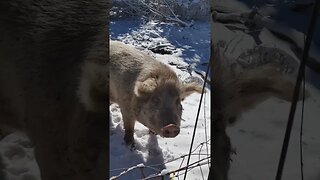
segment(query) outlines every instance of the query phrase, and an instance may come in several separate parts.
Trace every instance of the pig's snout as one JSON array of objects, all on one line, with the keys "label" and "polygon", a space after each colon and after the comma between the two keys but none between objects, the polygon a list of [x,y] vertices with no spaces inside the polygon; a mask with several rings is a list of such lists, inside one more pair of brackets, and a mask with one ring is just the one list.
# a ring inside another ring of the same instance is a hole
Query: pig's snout
[{"label": "pig's snout", "polygon": [[162,128],[161,127],[161,132],[163,137],[172,138],[177,136],[180,132],[180,128],[177,126],[173,124],[170,124],[166,126]]}]

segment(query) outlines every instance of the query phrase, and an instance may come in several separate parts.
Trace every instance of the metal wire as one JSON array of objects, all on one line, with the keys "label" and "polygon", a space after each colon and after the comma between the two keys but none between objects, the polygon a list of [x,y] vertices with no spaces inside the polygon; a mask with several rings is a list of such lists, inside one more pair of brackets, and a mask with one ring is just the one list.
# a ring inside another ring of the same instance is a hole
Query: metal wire
[{"label": "metal wire", "polygon": [[[209,63],[206,71],[204,85],[203,83],[203,87],[201,95],[198,109],[196,119],[194,128],[192,138],[190,147],[189,152],[190,155],[192,151],[192,147],[194,142],[195,134],[196,130],[199,117],[202,103],[203,95],[204,97],[204,92],[206,85],[206,80],[208,79],[208,75],[210,70],[210,63]],[[188,169],[188,168],[185,169],[184,180],[186,180]],[[190,161],[190,157],[192,156],[188,156],[187,163],[186,167],[188,167]]]},{"label": "metal wire", "polygon": [[311,41],[315,28],[316,21],[317,15],[317,11],[319,8],[320,4],[320,0],[317,0],[314,5],[313,11],[311,17],[310,23],[308,29],[305,46],[304,45],[304,50],[302,60],[299,69],[295,87],[294,92],[294,94],[291,106],[287,124],[285,135],[282,148],[279,162],[276,176],[276,180],[281,180],[281,178],[285,161],[291,133],[297,103],[299,95],[300,88],[304,72],[306,62],[309,56],[309,50],[311,45]]}]

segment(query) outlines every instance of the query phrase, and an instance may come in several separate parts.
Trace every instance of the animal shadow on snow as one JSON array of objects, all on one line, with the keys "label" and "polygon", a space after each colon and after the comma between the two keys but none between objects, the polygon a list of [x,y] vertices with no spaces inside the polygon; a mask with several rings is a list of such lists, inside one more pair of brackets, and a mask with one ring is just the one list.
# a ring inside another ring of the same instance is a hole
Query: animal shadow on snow
[{"label": "animal shadow on snow", "polygon": [[[122,168],[118,171],[111,171],[110,177],[118,175],[125,170],[124,168],[128,169],[142,163],[146,166],[152,166],[153,169],[147,168],[143,168],[143,176],[140,169],[138,168],[129,172],[125,175],[124,175],[119,178],[124,180],[129,179],[140,179],[144,176],[146,177],[152,174],[156,174],[167,167],[164,164],[164,159],[162,150],[159,146],[157,136],[153,134],[147,134],[148,130],[140,130],[136,131],[136,135],[139,134],[138,136],[149,136],[147,142],[144,144],[140,142],[138,138],[134,140],[135,146],[134,148],[127,146],[123,139],[124,133],[124,129],[119,124],[115,127],[112,125],[116,125],[112,122],[110,122],[110,137],[117,141],[111,140],[110,149],[110,153],[111,157],[110,162],[110,170],[115,169]],[[112,143],[120,143],[116,146]],[[118,162],[114,162],[113,159],[117,161]],[[146,155],[146,157],[143,156]]]}]

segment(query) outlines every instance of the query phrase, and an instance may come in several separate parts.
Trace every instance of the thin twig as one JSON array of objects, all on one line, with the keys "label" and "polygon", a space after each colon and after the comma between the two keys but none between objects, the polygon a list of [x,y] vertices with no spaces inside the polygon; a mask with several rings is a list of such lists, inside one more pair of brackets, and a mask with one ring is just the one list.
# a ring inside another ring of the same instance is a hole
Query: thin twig
[{"label": "thin twig", "polygon": [[164,174],[160,174],[152,176],[150,176],[146,178],[142,179],[145,180],[147,180],[159,177],[163,177],[167,175],[170,175],[171,173],[178,172],[184,170],[188,170],[188,169],[196,167],[202,165],[206,164],[208,162],[204,162],[200,163],[202,161],[210,159],[210,157],[207,157],[205,158],[195,162],[183,167],[176,170],[173,170],[168,172]]}]

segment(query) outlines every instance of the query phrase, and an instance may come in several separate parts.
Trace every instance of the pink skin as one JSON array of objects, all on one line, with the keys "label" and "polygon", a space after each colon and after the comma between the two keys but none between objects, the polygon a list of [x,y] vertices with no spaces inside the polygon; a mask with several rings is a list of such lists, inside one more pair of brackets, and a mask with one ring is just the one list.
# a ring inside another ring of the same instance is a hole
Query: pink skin
[{"label": "pink skin", "polygon": [[179,133],[180,132],[180,128],[177,126],[173,124],[170,124],[166,126],[162,128],[161,127],[161,132],[160,136],[168,138],[172,138],[176,137]]}]

